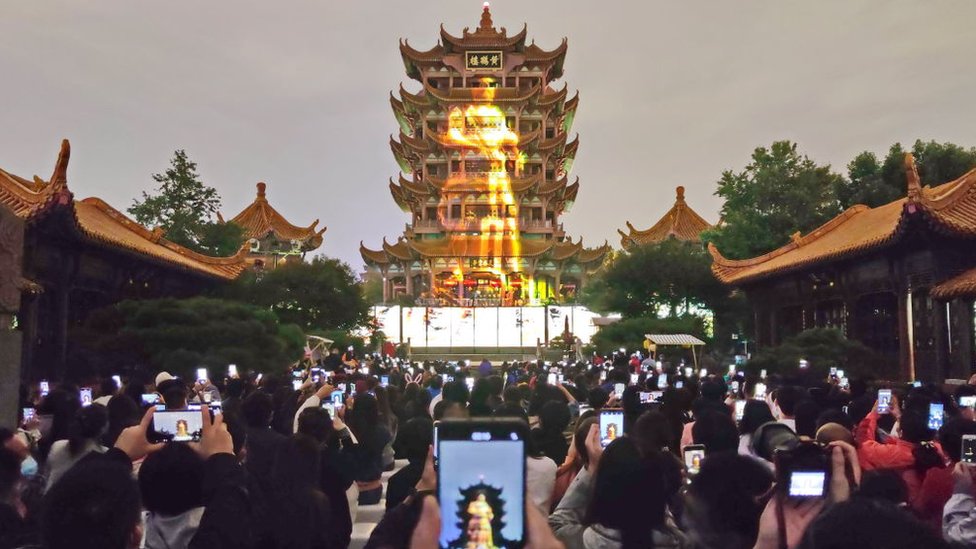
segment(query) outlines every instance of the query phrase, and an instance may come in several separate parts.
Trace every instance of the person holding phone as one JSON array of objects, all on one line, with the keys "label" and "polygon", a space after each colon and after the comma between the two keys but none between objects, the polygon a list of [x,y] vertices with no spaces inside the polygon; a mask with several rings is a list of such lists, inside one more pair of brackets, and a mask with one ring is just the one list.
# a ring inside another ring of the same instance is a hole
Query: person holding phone
[{"label": "person holding phone", "polygon": [[916,408],[901,411],[897,397],[893,396],[890,403],[891,412],[898,420],[898,438],[890,437],[884,442],[878,442],[876,433],[879,416],[877,401],[871,412],[859,423],[854,432],[855,438],[859,445],[858,455],[863,470],[884,469],[896,470],[906,484],[909,504],[913,504],[920,491],[925,474],[930,469],[943,466],[945,460],[938,444],[933,438],[935,433],[929,427],[928,414]]},{"label": "person holding phone", "polygon": [[938,439],[942,449],[948,459],[948,466],[933,468],[928,471],[923,480],[919,494],[912,506],[913,510],[920,519],[928,523],[936,530],[941,528],[943,516],[943,511],[953,492],[953,479],[952,474],[954,466],[964,460],[962,452],[965,438],[976,436],[976,422],[960,417],[949,419],[939,431]]},{"label": "person holding phone", "polygon": [[581,547],[586,549],[617,548],[630,546],[659,547],[682,547],[688,545],[687,537],[667,522],[667,492],[665,484],[665,459],[673,459],[660,454],[642,456],[634,441],[626,436],[616,439],[605,449],[601,446],[599,427],[594,424],[587,439],[588,467],[581,471],[549,518],[549,523],[558,539],[570,547]]},{"label": "person holding phone", "polygon": [[100,440],[108,425],[108,417],[105,407],[97,405],[78,408],[69,431],[69,437],[65,440],[59,440],[53,443],[47,458],[48,476],[46,488],[48,490],[71,468],[83,458],[91,452],[104,453],[108,449],[100,444]]}]

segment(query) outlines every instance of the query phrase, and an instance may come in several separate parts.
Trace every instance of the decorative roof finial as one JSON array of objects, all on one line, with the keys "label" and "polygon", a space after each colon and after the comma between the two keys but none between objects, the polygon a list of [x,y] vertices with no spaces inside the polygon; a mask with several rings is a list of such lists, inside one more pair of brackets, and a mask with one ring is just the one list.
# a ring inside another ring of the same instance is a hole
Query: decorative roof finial
[{"label": "decorative roof finial", "polygon": [[479,30],[494,30],[493,23],[491,16],[490,9],[490,4],[486,1],[483,5],[483,11],[480,23]]},{"label": "decorative roof finial", "polygon": [[260,199],[265,199],[266,195],[266,185],[264,182],[260,182],[256,184],[257,190],[257,198]]},{"label": "decorative roof finial", "polygon": [[914,156],[910,153],[906,153],[904,157],[904,161],[907,183],[907,196],[910,202],[917,201],[921,195],[921,186],[920,179],[915,162]]},{"label": "decorative roof finial", "polygon": [[685,189],[683,186],[679,186],[677,187],[676,188],[676,201],[679,202],[684,202]]}]

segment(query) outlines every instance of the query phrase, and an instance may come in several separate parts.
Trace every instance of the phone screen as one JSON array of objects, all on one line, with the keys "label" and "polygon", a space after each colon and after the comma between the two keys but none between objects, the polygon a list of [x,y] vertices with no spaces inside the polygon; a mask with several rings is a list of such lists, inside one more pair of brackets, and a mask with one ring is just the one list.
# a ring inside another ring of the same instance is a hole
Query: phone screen
[{"label": "phone screen", "polygon": [[623,397],[623,393],[626,387],[625,384],[621,383],[618,383],[614,384],[614,392],[615,396],[619,399]]},{"label": "phone screen", "polygon": [[380,385],[386,388],[389,384],[389,376],[387,375],[384,375],[380,376]]},{"label": "phone screen", "polygon": [[42,396],[47,396],[50,390],[48,381],[41,381],[39,384],[39,389]]},{"label": "phone screen", "polygon": [[197,371],[197,380],[200,381],[204,381],[208,379],[209,379],[208,373],[206,368],[198,368]]},{"label": "phone screen", "polygon": [[976,463],[976,435],[963,435],[962,438],[961,457],[961,461],[967,463]]},{"label": "phone screen", "polygon": [[303,383],[301,380],[295,379],[297,380],[293,380],[292,385],[293,383],[293,390],[297,391],[301,389]]},{"label": "phone screen", "polygon": [[942,427],[944,420],[944,405],[941,403],[930,403],[929,408],[928,427],[933,430],[937,430]]},{"label": "phone screen", "polygon": [[228,376],[234,378],[238,377],[238,372],[237,367],[235,364],[232,364],[228,365]]},{"label": "phone screen", "polygon": [[89,406],[93,403],[92,392],[92,388],[80,388],[80,400],[82,406]]},{"label": "phone screen", "polygon": [[652,402],[653,402],[652,394],[649,392],[640,392],[639,395],[640,403],[645,404]]},{"label": "phone screen", "polygon": [[705,456],[705,447],[702,445],[689,445],[684,448],[683,452],[684,462],[688,471],[689,475],[695,475],[700,471],[701,463]]},{"label": "phone screen", "polygon": [[143,405],[153,405],[159,402],[160,396],[155,393],[146,393],[141,395],[141,401]]},{"label": "phone screen", "polygon": [[604,410],[600,412],[599,424],[600,428],[600,440],[603,447],[607,446],[614,440],[624,434],[624,414],[622,410],[616,409],[611,410]]},{"label": "phone screen", "polygon": [[321,408],[325,409],[329,414],[330,418],[336,418],[335,409],[335,404],[331,401],[325,401],[321,403]]},{"label": "phone screen", "polygon": [[959,400],[959,404],[961,407],[976,408],[976,395],[972,396],[962,396]]},{"label": "phone screen", "polygon": [[737,400],[735,403],[735,417],[736,421],[741,421],[744,416],[744,412],[746,401],[742,400]]},{"label": "phone screen", "polygon": [[202,420],[200,411],[187,410],[167,411],[157,411],[153,415],[153,427],[158,441],[171,442],[199,441],[202,433]]},{"label": "phone screen", "polygon": [[557,381],[557,375],[554,373],[548,373],[547,376],[547,383],[550,385],[555,385]]},{"label": "phone screen", "polygon": [[639,374],[634,373],[636,374],[630,374],[630,382],[632,385],[636,385],[638,383],[639,379]]},{"label": "phone screen", "polygon": [[[475,383],[475,379],[472,377],[466,377],[465,379],[465,383],[469,391],[473,391]],[[549,375],[552,376],[552,374]]]},{"label": "phone screen", "polygon": [[675,382],[675,387],[676,389],[680,389],[683,388],[684,384],[684,382],[680,380],[679,380]]},{"label": "phone screen", "polygon": [[332,402],[334,406],[338,407],[343,405],[344,399],[344,390],[336,390],[331,393],[330,397]]},{"label": "phone screen", "polygon": [[886,414],[890,413],[890,407],[892,392],[890,389],[882,389],[878,391],[877,408],[878,414]]},{"label": "phone screen", "polygon": [[495,547],[500,548],[522,547],[525,536],[525,440],[527,428],[524,423],[516,421],[476,421],[442,421],[438,429],[438,498],[441,503],[441,528],[439,542],[441,548]]},{"label": "phone screen", "polygon": [[115,384],[117,389],[121,389],[122,385],[122,383],[121,376],[117,375],[113,375],[111,376]]},{"label": "phone screen", "polygon": [[35,408],[31,407],[26,407],[22,409],[23,422],[28,422],[32,420],[36,417],[36,412]]},{"label": "phone screen", "polygon": [[826,475],[824,471],[793,471],[790,475],[789,488],[788,495],[792,497],[819,497],[825,495],[826,481]]},{"label": "phone screen", "polygon": [[668,383],[667,380],[667,374],[662,373],[658,376],[657,385],[658,389],[663,389],[667,388]]}]

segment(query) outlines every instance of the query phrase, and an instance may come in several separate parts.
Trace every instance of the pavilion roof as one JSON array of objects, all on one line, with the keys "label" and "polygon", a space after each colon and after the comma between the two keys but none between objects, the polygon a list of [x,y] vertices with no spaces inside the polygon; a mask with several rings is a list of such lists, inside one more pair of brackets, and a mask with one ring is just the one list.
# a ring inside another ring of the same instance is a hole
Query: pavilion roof
[{"label": "pavilion roof", "polygon": [[674,205],[653,225],[649,229],[643,230],[636,229],[630,222],[626,222],[629,233],[618,230],[621,237],[621,243],[624,249],[630,249],[635,246],[664,241],[669,238],[685,241],[700,241],[701,232],[713,227],[686,203],[684,195],[685,188],[679,185],[676,189],[676,197]]},{"label": "pavilion roof", "polygon": [[612,248],[606,243],[596,248],[584,248],[581,240],[577,242],[567,241],[558,242],[551,240],[502,237],[494,238],[485,236],[453,235],[435,239],[411,239],[401,238],[394,244],[388,244],[384,238],[381,250],[371,250],[360,243],[360,252],[366,263],[387,264],[427,257],[446,257],[455,258],[478,257],[547,257],[555,261],[575,261],[581,265],[601,261]]},{"label": "pavilion roof", "polygon": [[934,230],[943,234],[964,238],[976,238],[976,168],[955,180],[935,187],[921,186],[912,154],[906,154],[905,161],[908,183],[907,197],[873,208],[862,205],[855,205],[805,236],[795,233],[788,244],[761,256],[744,260],[726,259],[712,243],[708,248],[714,259],[712,269],[719,281],[734,285],[753,281],[864,253],[884,247],[898,240],[909,218],[921,218]]},{"label": "pavilion roof", "polygon": [[297,240],[303,242],[303,249],[313,250],[322,245],[322,235],[328,229],[315,230],[320,220],[315,220],[312,224],[306,227],[300,227],[292,224],[288,221],[274,208],[269,203],[266,196],[266,183],[260,182],[256,184],[257,192],[255,200],[230,221],[243,227],[246,238],[262,239],[270,235],[281,241]]},{"label": "pavilion roof", "polygon": [[524,45],[528,26],[523,25],[523,29],[515,35],[509,37],[505,28],[498,30],[494,27],[489,7],[486,3],[483,9],[479,26],[475,31],[471,32],[467,27],[463,29],[461,38],[454,36],[447,32],[442,25],[440,33],[442,43],[447,48],[454,50],[462,50],[474,47],[495,47],[505,49],[521,49]]},{"label": "pavilion roof", "polygon": [[931,289],[931,296],[936,299],[943,300],[950,300],[958,298],[971,298],[976,297],[976,268],[972,268],[938,284]]},{"label": "pavilion roof", "polygon": [[33,223],[57,209],[66,210],[80,236],[94,243],[147,260],[208,277],[229,280],[237,278],[245,269],[246,248],[242,248],[236,255],[228,257],[214,257],[203,255],[166,240],[161,229],[149,230],[98,198],[92,197],[76,202],[67,185],[67,167],[70,156],[69,140],[63,140],[54,171],[48,182],[35,176],[31,181],[0,170],[0,204],[8,208],[27,223]]}]

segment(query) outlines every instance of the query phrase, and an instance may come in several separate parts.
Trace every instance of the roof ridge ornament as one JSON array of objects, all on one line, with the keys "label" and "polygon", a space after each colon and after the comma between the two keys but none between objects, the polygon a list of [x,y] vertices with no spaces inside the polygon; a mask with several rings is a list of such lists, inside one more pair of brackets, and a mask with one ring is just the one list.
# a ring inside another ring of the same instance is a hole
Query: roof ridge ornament
[{"label": "roof ridge ornament", "polygon": [[259,182],[256,184],[257,192],[257,200],[266,200],[266,188],[267,186],[265,182]]},{"label": "roof ridge ornament", "polygon": [[483,5],[483,11],[481,17],[480,24],[478,30],[481,31],[495,31],[490,11],[490,3],[486,1]]},{"label": "roof ridge ornament", "polygon": [[917,202],[921,197],[921,193],[922,189],[918,172],[914,157],[912,153],[905,153],[904,160],[904,164],[906,173],[907,185],[907,197],[909,202]]}]

